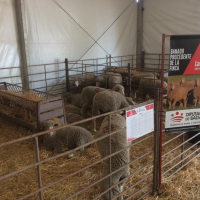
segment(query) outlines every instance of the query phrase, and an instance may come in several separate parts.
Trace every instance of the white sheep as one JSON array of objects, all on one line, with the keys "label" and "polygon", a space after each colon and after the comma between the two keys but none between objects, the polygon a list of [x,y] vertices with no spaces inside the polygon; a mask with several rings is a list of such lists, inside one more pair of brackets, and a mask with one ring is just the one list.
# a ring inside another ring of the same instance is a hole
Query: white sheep
[{"label": "white sheep", "polygon": [[[96,94],[93,99],[93,104],[92,115],[94,116],[99,115],[102,113],[110,112],[116,110],[130,106],[129,105],[129,104],[125,98],[124,96],[117,92],[110,90],[104,90],[106,91],[102,91]],[[96,120],[94,120],[94,131],[96,131]]]},{"label": "white sheep", "polygon": [[[83,103],[83,115],[85,119],[87,116],[87,111],[92,108],[93,103],[93,99],[96,94],[102,91],[104,91],[107,89],[103,88],[102,88],[94,86],[90,86],[83,88],[83,89],[81,93],[81,99]],[[112,90],[117,92],[121,94],[124,94],[124,87],[121,85],[115,85]]]},{"label": "white sheep", "polygon": [[[161,80],[157,79],[158,80],[154,80],[153,76],[152,78],[150,77],[145,77],[147,78],[142,78],[140,81],[139,85],[138,92],[140,96],[143,94],[145,95],[144,97],[144,99],[146,95],[147,95],[151,96],[154,95],[155,90],[154,92],[154,90],[157,88],[161,88]],[[166,93],[167,89],[167,84],[164,80],[163,87],[163,88]]]},{"label": "white sheep", "polygon": [[[84,118],[81,116],[77,114],[71,113],[66,113],[66,118],[67,124],[70,124],[75,122],[82,121]],[[85,122],[83,123],[81,123],[74,126],[79,126],[85,128],[86,128],[86,123]]]},{"label": "white sheep", "polygon": [[105,88],[106,87],[106,83],[108,83],[109,78],[116,73],[112,72],[106,72],[106,73],[102,75],[97,77],[96,80],[96,85],[97,87],[101,87]]},{"label": "white sheep", "polygon": [[[46,150],[52,150],[55,154],[63,153],[66,148],[69,150],[76,148],[94,140],[93,137],[90,132],[83,128],[78,126],[71,126],[55,131],[50,131],[49,133],[42,136],[42,144]],[[54,121],[50,120],[47,121],[42,123],[41,128],[42,131],[53,129],[56,125]],[[71,157],[80,153],[84,151],[84,148],[81,148],[81,149],[75,152],[68,155],[68,157]]]},{"label": "white sheep", "polygon": [[[128,145],[126,137],[126,129],[124,129],[111,136],[111,153],[114,153],[124,148]],[[111,172],[115,171],[120,168],[129,163],[130,157],[129,153],[129,149],[127,149],[111,157]],[[114,114],[116,115],[111,115],[111,132],[113,132],[126,127],[126,122],[125,118],[118,114]],[[127,166],[122,169],[111,176],[111,186],[117,183],[125,178],[130,175],[130,171],[129,166]],[[103,158],[109,155],[109,139],[107,138],[97,142],[97,145],[102,158]],[[108,135],[108,117],[105,117],[98,132],[97,138],[98,136],[98,138],[103,136]],[[113,196],[115,196],[122,192],[123,192],[123,187],[126,181],[124,181],[117,186],[112,189],[111,192]],[[109,174],[109,158],[103,161],[103,170],[102,177],[103,177]],[[109,188],[109,178],[107,178],[101,181],[100,190],[101,194],[103,192]],[[109,198],[109,192],[108,192],[103,195],[103,200],[108,200]],[[122,196],[118,199],[122,200],[124,196]]]},{"label": "white sheep", "polygon": [[68,103],[69,103],[79,108],[81,108],[83,105],[82,98],[81,100],[81,95],[80,93],[76,94],[74,94],[70,92],[67,92],[62,95],[65,102],[66,101]]},{"label": "white sheep", "polygon": [[113,73],[115,74],[111,76],[108,81],[109,88],[112,89],[115,85],[120,84],[122,84],[122,78],[121,74],[117,73]]},{"label": "white sheep", "polygon": [[65,110],[66,114],[69,113],[73,113],[81,116],[81,112],[79,108],[71,104],[67,104],[66,106],[65,104]]},{"label": "white sheep", "polygon": [[77,77],[74,78],[74,83],[76,87],[80,87],[80,89],[81,89],[87,86],[94,86],[96,82],[95,83],[96,75],[95,77],[94,73],[86,73],[85,75]]}]

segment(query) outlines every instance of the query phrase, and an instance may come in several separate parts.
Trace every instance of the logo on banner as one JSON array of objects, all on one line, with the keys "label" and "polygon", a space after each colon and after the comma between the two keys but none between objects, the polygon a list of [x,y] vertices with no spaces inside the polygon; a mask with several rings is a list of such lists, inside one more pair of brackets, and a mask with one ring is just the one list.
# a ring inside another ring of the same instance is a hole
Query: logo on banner
[{"label": "logo on banner", "polygon": [[174,122],[181,122],[184,117],[183,118],[183,113],[176,112],[175,114],[171,114],[171,118],[172,117],[170,120]]}]

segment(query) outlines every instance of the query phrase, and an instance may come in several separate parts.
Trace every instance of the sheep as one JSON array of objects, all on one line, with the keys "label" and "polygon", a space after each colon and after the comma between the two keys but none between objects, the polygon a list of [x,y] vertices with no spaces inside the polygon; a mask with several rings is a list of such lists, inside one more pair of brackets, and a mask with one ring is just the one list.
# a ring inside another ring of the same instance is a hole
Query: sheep
[{"label": "sheep", "polygon": [[[66,113],[66,119],[68,124],[69,124],[83,120],[83,117],[77,114],[71,113]],[[86,123],[81,123],[74,126],[79,126],[85,128],[86,128]]]},{"label": "sheep", "polygon": [[[114,153],[126,147],[127,147],[126,130],[127,129],[124,129],[111,136],[111,153]],[[129,149],[127,149],[111,157],[111,172],[115,171],[120,168],[129,163],[130,157],[129,153]],[[111,115],[111,130],[112,132],[126,127],[126,122],[125,118],[118,114],[114,114],[116,115]],[[111,186],[115,184],[124,179],[130,175],[130,170],[129,166],[127,166],[122,169],[111,176]],[[97,142],[97,145],[102,158],[108,156],[109,139],[107,138]],[[108,117],[105,117],[101,125],[97,135],[98,138],[108,134]],[[115,196],[122,192],[123,192],[123,187],[126,181],[125,181],[114,187],[111,191],[112,195]],[[102,177],[103,177],[109,174],[109,159],[107,159],[103,161],[103,168]],[[108,189],[109,187],[109,178],[107,178],[101,181],[100,190],[101,193]],[[109,198],[109,191],[102,196],[104,200],[108,200]],[[122,196],[117,199],[123,199],[123,196]]]},{"label": "sheep", "polygon": [[95,81],[96,77],[94,74],[95,73],[87,73],[84,75],[79,77],[75,77],[74,80],[73,80],[76,87],[80,87],[81,91],[84,87],[89,86],[93,86],[95,85]]},{"label": "sheep", "polygon": [[120,84],[122,84],[122,76],[120,74],[116,73],[113,73],[115,74],[111,76],[108,81],[109,89],[112,89],[115,85]]},{"label": "sheep", "polygon": [[183,100],[184,105],[185,109],[187,105],[187,96],[189,91],[193,89],[194,89],[195,86],[199,85],[199,80],[194,80],[196,81],[192,84],[194,85],[190,84],[186,86],[176,86],[172,85],[172,89],[168,92],[168,98],[169,108],[171,108],[172,102],[173,100],[173,108],[178,100],[179,101]]},{"label": "sheep", "polygon": [[[62,129],[60,129],[56,131],[52,131],[42,136],[42,143],[45,149],[47,150],[51,150],[56,154],[63,153],[64,149],[68,148],[70,150],[76,148],[94,140],[93,137],[90,132],[85,129],[81,127],[75,126],[70,126]],[[51,120],[42,123],[41,127],[42,131],[51,129],[55,127],[55,122]],[[71,157],[80,153],[84,151],[84,148],[82,148],[77,151],[68,155],[68,157]]]},{"label": "sheep", "polygon": [[[154,89],[159,88],[161,88],[161,80],[155,80],[151,78],[147,77],[148,78],[142,78],[140,81],[138,91],[139,94],[143,94],[145,95],[144,99],[145,98],[147,93],[149,96],[154,95]],[[167,85],[169,85],[165,82],[163,82],[163,87],[164,91],[167,91]]]},{"label": "sheep", "polygon": [[106,86],[106,84],[111,76],[114,75],[114,72],[106,72],[106,73],[102,75],[97,77],[95,81],[96,81],[96,85],[97,87],[101,87],[105,88]]},{"label": "sheep", "polygon": [[125,97],[126,101],[130,104],[128,105],[135,105],[136,104],[131,97]]},{"label": "sheep", "polygon": [[[135,87],[137,90],[139,86],[139,84],[141,79],[145,77],[155,77],[156,80],[158,78],[153,75],[155,74],[149,73],[148,74],[134,75],[131,76],[131,85]],[[128,84],[128,78],[127,76],[124,80],[124,82],[127,86]]]},{"label": "sheep", "polygon": [[[125,98],[124,96],[117,92],[110,90],[104,90],[106,91],[102,91],[96,94],[93,99],[93,104],[92,115],[95,116],[101,114],[101,112],[106,113],[104,112],[109,112],[123,108],[128,107],[129,105],[129,104]],[[94,125],[94,132],[96,132],[96,120],[93,121]]]},{"label": "sheep", "polygon": [[125,88],[121,85],[117,84],[111,89],[114,91],[119,93],[123,95],[125,94],[124,89]]},{"label": "sheep", "polygon": [[74,94],[70,92],[67,92],[62,95],[64,99],[64,100],[73,105],[79,108],[81,108],[83,104],[81,96],[81,94]]},{"label": "sheep", "polygon": [[87,117],[87,113],[88,109],[90,109],[93,103],[93,98],[95,95],[96,94],[101,91],[106,90],[106,89],[94,86],[90,86],[83,88],[83,89],[81,93],[81,98],[83,102],[83,117],[85,118]]},{"label": "sheep", "polygon": [[[81,93],[81,97],[83,102],[83,115],[85,119],[87,116],[87,111],[92,107],[93,103],[93,99],[95,95],[99,92],[107,90],[104,88],[102,88],[94,86],[90,86],[83,88],[83,89]],[[121,85],[115,85],[113,88],[113,90],[121,94],[124,94],[124,87]]]},{"label": "sheep", "polygon": [[81,113],[80,109],[75,106],[71,104],[67,104],[66,106],[65,104],[65,112],[68,113],[72,113],[76,114],[81,115]]}]

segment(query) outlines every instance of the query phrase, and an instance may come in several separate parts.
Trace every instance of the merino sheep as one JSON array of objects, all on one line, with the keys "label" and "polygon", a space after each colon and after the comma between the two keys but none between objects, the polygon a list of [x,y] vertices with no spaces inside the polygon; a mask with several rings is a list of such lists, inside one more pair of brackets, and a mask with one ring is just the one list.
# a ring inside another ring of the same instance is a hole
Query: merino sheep
[{"label": "merino sheep", "polygon": [[122,85],[117,84],[111,89],[114,91],[119,93],[123,95],[125,95],[124,88]]},{"label": "merino sheep", "polygon": [[[85,129],[81,127],[75,126],[71,126],[56,131],[52,131],[42,136],[42,143],[45,149],[49,150],[53,150],[53,152],[57,154],[62,153],[63,153],[66,148],[70,150],[76,148],[94,140],[93,137],[90,132]],[[55,122],[51,120],[49,120],[47,121],[42,123],[41,129],[44,130],[46,130],[54,128],[55,124]],[[81,148],[81,149],[74,153],[72,153],[69,155],[67,156],[71,157],[80,153],[84,151],[84,148]]]},{"label": "merino sheep", "polygon": [[[92,115],[94,116],[98,115],[102,113],[110,112],[116,110],[130,106],[129,105],[129,104],[125,98],[124,96],[117,92],[110,90],[104,90],[106,91],[102,91],[96,94],[93,99],[93,104]],[[96,120],[94,120],[94,131],[96,131]]]},{"label": "merino sheep", "polygon": [[[159,88],[161,88],[161,80],[155,80],[151,78],[147,77],[148,78],[143,78],[141,79],[139,85],[138,92],[141,96],[141,94],[145,94],[145,98],[147,94],[150,96],[154,95],[154,89]],[[164,91],[167,91],[167,83],[165,82],[164,81],[163,86]]]},{"label": "merino sheep", "polygon": [[97,87],[101,87],[105,88],[106,86],[106,84],[111,76],[114,75],[114,72],[106,72],[106,73],[102,75],[97,77],[96,80],[96,85]]},{"label": "merino sheep", "polygon": [[91,109],[93,102],[93,97],[99,92],[106,90],[106,89],[94,86],[90,86],[83,88],[83,89],[81,93],[81,98],[83,102],[83,117],[86,118],[87,116],[87,112],[90,108]]},{"label": "merino sheep", "polygon": [[81,113],[80,109],[75,106],[71,104],[67,104],[66,106],[65,104],[65,112],[68,113],[73,113],[79,115],[81,115]]},{"label": "merino sheep", "polygon": [[74,79],[74,83],[76,87],[80,87],[81,91],[84,87],[89,86],[93,86],[95,85],[95,81],[96,77],[94,74],[95,73],[87,73],[84,75],[79,77],[75,77]]},{"label": "merino sheep", "polygon": [[111,76],[108,81],[109,88],[112,89],[115,85],[120,84],[122,84],[122,76],[120,74],[116,73],[113,73],[115,74]]},{"label": "merino sheep", "polygon": [[[69,124],[83,120],[83,117],[77,114],[71,113],[66,113],[66,119],[68,124]],[[81,123],[74,126],[79,126],[85,128],[86,128],[86,123]]]},{"label": "merino sheep", "polygon": [[77,107],[81,108],[83,104],[81,96],[81,94],[74,94],[70,92],[67,92],[62,95],[64,99],[64,100],[73,105]]},{"label": "merino sheep", "polygon": [[190,84],[186,86],[172,86],[172,91],[171,89],[168,93],[168,99],[169,107],[170,109],[173,101],[173,108],[178,100],[179,101],[183,100],[184,105],[185,109],[187,105],[187,96],[189,91],[193,89],[194,89],[195,86],[199,85],[199,80],[194,80],[196,81],[192,84],[194,85]]},{"label": "merino sheep", "polygon": [[[124,129],[111,136],[111,153],[114,153],[126,147],[127,147],[126,130],[127,129]],[[111,157],[111,172],[113,172],[127,164],[130,160],[129,149],[127,149]],[[116,115],[111,115],[111,131],[113,132],[126,127],[126,122],[125,118],[118,114],[114,114]],[[129,166],[127,166],[122,169],[111,176],[111,186],[118,183],[120,181],[121,181],[130,175],[130,171]],[[100,152],[102,158],[108,156],[109,139],[107,138],[97,142],[97,145]],[[97,136],[98,138],[103,136],[108,135],[108,117],[105,117],[102,123],[99,131]],[[113,197],[117,195],[122,192],[123,192],[123,187],[126,181],[125,181],[114,187],[111,191]],[[102,177],[103,177],[109,174],[109,159],[105,159],[103,163],[103,170]],[[107,178],[101,181],[100,190],[101,193],[108,189],[109,187],[109,178]],[[103,200],[108,200],[109,198],[109,192],[108,192],[103,195]],[[122,196],[118,199],[122,200],[124,196]]]},{"label": "merino sheep", "polygon": [[[131,85],[136,89],[138,89],[139,85],[141,79],[145,77],[154,77],[154,74],[150,73],[146,73],[148,74],[144,74],[138,75],[139,74],[133,75],[131,77]],[[124,80],[124,83],[128,85],[128,78],[127,76]],[[157,77],[154,78],[157,79]]]}]

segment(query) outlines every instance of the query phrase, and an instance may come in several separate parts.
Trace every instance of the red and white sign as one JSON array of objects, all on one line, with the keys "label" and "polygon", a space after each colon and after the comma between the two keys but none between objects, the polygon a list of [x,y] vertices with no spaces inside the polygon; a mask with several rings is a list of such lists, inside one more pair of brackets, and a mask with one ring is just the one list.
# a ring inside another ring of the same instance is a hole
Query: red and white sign
[{"label": "red and white sign", "polygon": [[154,103],[143,106],[130,110],[126,111],[126,127],[127,137],[127,141],[131,141],[149,133],[153,131],[154,131]]},{"label": "red and white sign", "polygon": [[[170,111],[166,112],[165,128],[168,129],[170,129],[171,132],[179,132],[185,130],[186,128],[189,129],[196,129],[198,125],[199,128],[200,120],[200,109],[190,109],[186,110]],[[178,130],[176,129],[179,128]],[[167,129],[166,132],[168,131]]]}]

